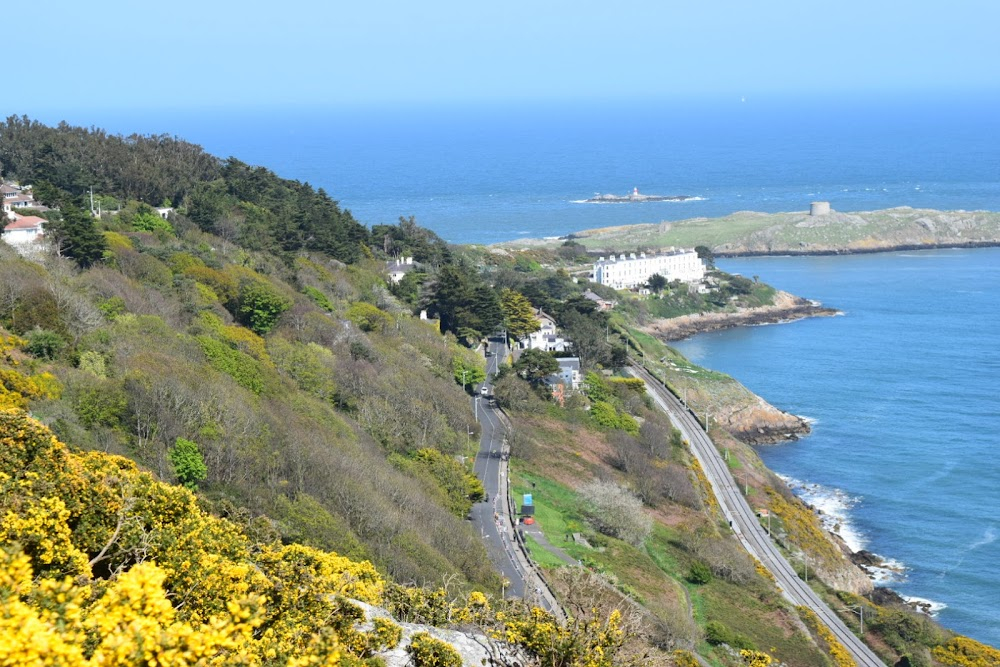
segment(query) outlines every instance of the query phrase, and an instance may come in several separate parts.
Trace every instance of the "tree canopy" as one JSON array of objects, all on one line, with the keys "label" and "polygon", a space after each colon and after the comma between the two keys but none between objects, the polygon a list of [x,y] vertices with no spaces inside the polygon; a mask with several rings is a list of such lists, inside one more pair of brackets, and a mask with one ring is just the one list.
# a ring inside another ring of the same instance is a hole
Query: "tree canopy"
[{"label": "tree canopy", "polygon": [[512,367],[515,371],[531,384],[537,386],[547,377],[559,371],[558,361],[548,352],[537,349],[524,350]]},{"label": "tree canopy", "polygon": [[535,315],[535,311],[530,301],[522,294],[511,289],[502,289],[500,296],[500,303],[503,316],[503,321],[509,336],[515,340],[520,339],[540,329],[540,324]]}]

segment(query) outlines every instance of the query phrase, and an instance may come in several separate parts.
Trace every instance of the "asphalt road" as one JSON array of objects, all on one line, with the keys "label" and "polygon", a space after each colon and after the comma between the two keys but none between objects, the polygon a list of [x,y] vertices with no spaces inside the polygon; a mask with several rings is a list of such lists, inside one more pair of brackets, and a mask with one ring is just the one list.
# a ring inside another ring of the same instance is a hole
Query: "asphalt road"
[{"label": "asphalt road", "polygon": [[[506,596],[524,597],[526,590],[535,590],[526,584],[526,579],[530,578],[517,558],[516,547],[511,538],[511,522],[506,505],[507,490],[506,469],[503,459],[506,453],[504,441],[505,428],[495,408],[480,393],[472,399],[476,418],[481,427],[480,445],[474,465],[474,471],[484,485],[488,500],[474,505],[470,515],[474,526],[480,532],[493,565],[510,584],[505,591]],[[493,354],[487,361],[487,393],[492,394],[490,379],[496,372],[501,355]],[[500,353],[502,344],[490,343],[491,350]]]},{"label": "asphalt road", "polygon": [[630,369],[635,376],[643,379],[657,404],[670,415],[672,421],[690,444],[693,453],[699,461],[726,516],[744,547],[772,573],[786,598],[796,605],[808,606],[818,616],[861,667],[885,667],[883,663],[799,577],[771,540],[742,494],[740,485],[733,478],[725,462],[699,422],[686,407],[657,380],[642,368],[633,364]]},{"label": "asphalt road", "polygon": [[494,406],[486,396],[492,396],[492,377],[496,374],[499,364],[506,356],[506,347],[501,338],[488,343],[491,355],[487,357],[487,381],[477,388],[477,395],[472,400],[476,418],[482,429],[480,443],[474,466],[475,473],[483,482],[487,495],[487,500],[474,505],[470,514],[474,527],[480,532],[491,561],[508,583],[504,591],[505,596],[523,598],[546,609],[562,620],[564,615],[547,584],[516,538],[514,531],[517,519],[508,503],[507,461],[510,453],[505,441],[508,424],[502,412]]}]

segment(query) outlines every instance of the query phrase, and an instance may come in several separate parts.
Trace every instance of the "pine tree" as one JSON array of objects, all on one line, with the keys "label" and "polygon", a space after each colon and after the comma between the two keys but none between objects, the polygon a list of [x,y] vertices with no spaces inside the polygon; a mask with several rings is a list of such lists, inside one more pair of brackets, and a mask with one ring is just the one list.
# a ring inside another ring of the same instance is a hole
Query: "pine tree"
[{"label": "pine tree", "polygon": [[102,259],[108,248],[104,236],[97,228],[92,218],[83,210],[71,203],[67,202],[62,205],[62,219],[51,223],[46,227],[48,236],[53,242],[59,255],[71,258],[82,268],[87,268]]},{"label": "pine tree", "polygon": [[509,336],[515,339],[519,339],[540,329],[540,324],[535,316],[532,304],[522,293],[509,289],[505,289],[501,291],[500,300],[501,307],[504,317],[504,321]]}]

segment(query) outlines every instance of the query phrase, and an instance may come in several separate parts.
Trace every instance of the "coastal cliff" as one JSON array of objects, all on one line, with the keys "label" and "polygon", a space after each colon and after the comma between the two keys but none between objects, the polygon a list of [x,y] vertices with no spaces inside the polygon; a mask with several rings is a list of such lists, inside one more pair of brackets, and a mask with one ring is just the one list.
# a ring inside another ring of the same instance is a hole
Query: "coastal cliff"
[{"label": "coastal cliff", "polygon": [[671,348],[671,354],[663,358],[661,371],[667,384],[676,395],[682,398],[702,422],[707,414],[712,428],[719,427],[742,442],[753,445],[771,444],[796,439],[809,433],[811,429],[806,419],[780,410],[752,392],[731,376],[694,365]]}]

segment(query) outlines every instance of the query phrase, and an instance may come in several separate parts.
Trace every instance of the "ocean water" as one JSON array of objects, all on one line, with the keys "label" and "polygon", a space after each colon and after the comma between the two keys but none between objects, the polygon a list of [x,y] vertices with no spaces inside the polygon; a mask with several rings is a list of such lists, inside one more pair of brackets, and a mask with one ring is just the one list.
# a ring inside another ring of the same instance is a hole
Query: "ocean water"
[{"label": "ocean water", "polygon": [[942,625],[1000,647],[1000,462],[996,459],[1000,444],[1000,303],[1000,248],[968,250],[944,250],[833,257],[732,259],[719,261],[720,268],[750,276],[844,311],[842,316],[705,334],[675,344],[692,361],[730,374],[780,408],[814,419],[814,433],[800,441],[758,449],[768,467],[792,480],[799,494],[824,511],[852,546],[880,554],[902,570],[882,572],[882,582],[905,596],[931,601]]},{"label": "ocean water", "polygon": [[[67,122],[119,132],[166,133],[197,142],[216,155],[236,157],[325,189],[365,224],[390,223],[409,215],[454,243],[490,243],[526,237],[560,236],[587,228],[729,214],[738,210],[805,211],[812,200],[827,200],[840,211],[872,210],[896,206],[1000,211],[1000,97],[944,95],[891,99],[721,99],[680,102],[528,107],[406,108],[359,111],[281,108],[102,114],[64,117]],[[793,481],[813,503],[840,517],[841,530],[851,541],[905,565],[902,575],[885,573],[899,592],[943,604],[939,620],[957,630],[1000,647],[1000,518],[1000,465],[993,454],[1000,434],[998,316],[1000,251],[986,249],[824,258],[725,260],[721,265],[846,311],[843,317],[727,332],[693,339],[680,346],[699,363],[731,373],[777,406],[816,419],[815,434],[799,442],[762,451],[767,464]],[[626,194],[634,187],[647,194],[694,196],[693,201],[614,205],[575,203],[598,193]]]},{"label": "ocean water", "polygon": [[[525,237],[558,236],[589,228],[727,214],[741,209],[770,212],[807,210],[812,200],[829,200],[835,210],[872,210],[902,205],[943,209],[997,209],[1000,205],[1000,97],[941,97],[891,100],[719,99],[657,104],[376,110],[365,112],[310,110],[254,111],[242,110],[108,115],[68,118],[74,124],[103,126],[117,132],[168,133],[201,144],[212,153],[268,166],[282,175],[323,187],[365,224],[393,223],[408,215],[455,243],[491,243]],[[631,204],[575,204],[598,193],[627,194],[635,187],[648,194],[693,196],[696,201]]]}]

